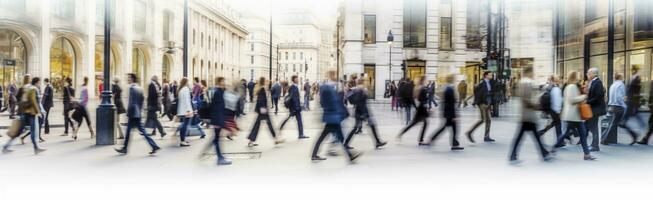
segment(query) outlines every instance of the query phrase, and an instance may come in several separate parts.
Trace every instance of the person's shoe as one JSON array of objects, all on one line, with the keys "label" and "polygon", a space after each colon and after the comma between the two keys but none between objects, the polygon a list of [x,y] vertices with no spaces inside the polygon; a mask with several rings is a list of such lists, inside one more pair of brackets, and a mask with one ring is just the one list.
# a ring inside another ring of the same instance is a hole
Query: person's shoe
[{"label": "person's shoe", "polygon": [[206,136],[207,135],[201,135],[200,139],[204,139]]},{"label": "person's shoe", "polygon": [[596,147],[590,147],[589,150],[591,152],[596,152],[600,151],[600,149]]},{"label": "person's shoe", "polygon": [[603,140],[599,143],[602,145],[606,145],[606,146],[610,144],[606,141]]},{"label": "person's shoe", "polygon": [[489,137],[485,137],[484,140],[484,142],[495,142],[495,140]]},{"label": "person's shoe", "polygon": [[161,134],[161,138],[163,138],[168,134],[164,132],[162,133]]},{"label": "person's shoe", "polygon": [[226,136],[227,139],[231,141],[235,140],[230,136]]},{"label": "person's shoe", "polygon": [[589,155],[584,155],[584,158],[583,159],[587,161],[591,161],[596,160],[596,158],[588,154]]},{"label": "person's shoe", "polygon": [[254,147],[258,146],[258,144],[251,142],[247,144],[247,147]]},{"label": "person's shoe", "polygon": [[41,143],[45,142],[45,140],[40,138],[39,139],[39,143]]},{"label": "person's shoe", "polygon": [[68,136],[68,133],[64,133],[59,136]]},{"label": "person's shoe", "polygon": [[466,135],[468,139],[471,143],[475,143],[475,141],[472,136],[472,133],[470,132],[466,132]]},{"label": "person's shoe", "polygon": [[114,149],[115,151],[121,154],[127,154],[127,149],[125,148],[121,148],[119,149]]},{"label": "person's shoe", "polygon": [[25,143],[24,139],[26,138],[20,138],[20,141],[21,145],[24,145]]},{"label": "person's shoe", "polygon": [[566,144],[564,143],[560,143],[562,144],[558,144],[554,145],[554,148],[561,148],[566,146]]},{"label": "person's shoe", "polygon": [[313,161],[322,161],[327,159],[322,157],[316,156],[312,156],[311,159]]},{"label": "person's shoe", "polygon": [[124,136],[121,136],[116,139],[124,139]]},{"label": "person's shoe", "polygon": [[375,146],[376,149],[378,149],[386,145],[388,143],[384,141],[384,142],[377,143]]},{"label": "person's shoe", "polygon": [[363,154],[361,153],[352,153],[352,154],[349,161],[351,162],[349,163],[355,163],[355,161]]},{"label": "person's shoe", "polygon": [[49,134],[49,132],[44,132],[44,134]]},{"label": "person's shoe", "polygon": [[431,143],[420,142],[419,141],[418,146],[431,146]]},{"label": "person's shoe", "polygon": [[637,144],[644,145],[648,145],[648,140],[643,139],[639,141],[638,140]]},{"label": "person's shoe", "polygon": [[153,155],[157,153],[161,148],[157,146],[153,148],[151,152],[148,153],[151,155]]},{"label": "person's shoe", "polygon": [[450,148],[452,149],[450,150],[455,151],[464,150],[464,147],[456,146]]},{"label": "person's shoe", "polygon": [[345,146],[345,148],[350,150],[355,149],[353,147],[349,146]]},{"label": "person's shoe", "polygon": [[35,148],[37,149],[34,149],[34,155],[37,155],[47,150],[45,149],[39,148]]},{"label": "person's shoe", "polygon": [[339,156],[339,154],[334,150],[328,150],[327,153],[328,156],[333,156],[331,157]]},{"label": "person's shoe", "polygon": [[509,160],[510,163],[513,164],[517,164],[522,162],[519,160],[517,156],[511,156]]},{"label": "person's shoe", "polygon": [[548,154],[544,155],[542,159],[545,161],[551,161],[554,157],[552,153],[546,153]]},{"label": "person's shoe", "polygon": [[281,144],[285,142],[285,140],[281,139],[277,139],[279,140],[275,140],[275,145]]},{"label": "person's shoe", "polygon": [[191,145],[187,142],[185,141],[181,141],[183,142],[180,142],[180,147],[187,147]]},{"label": "person's shoe", "polygon": [[218,165],[231,165],[232,163],[232,161],[228,159],[218,159],[217,164]]},{"label": "person's shoe", "polygon": [[297,138],[300,139],[307,139],[310,137],[303,135],[301,135]]},{"label": "person's shoe", "polygon": [[2,154],[3,152],[4,154],[13,152],[14,151],[6,147],[5,146],[2,150]]}]

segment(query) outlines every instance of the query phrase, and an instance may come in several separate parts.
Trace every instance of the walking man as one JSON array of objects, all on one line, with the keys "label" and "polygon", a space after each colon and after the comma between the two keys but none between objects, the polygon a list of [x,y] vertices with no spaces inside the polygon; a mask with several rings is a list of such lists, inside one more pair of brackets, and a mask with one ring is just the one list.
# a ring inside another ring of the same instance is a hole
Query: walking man
[{"label": "walking man", "polygon": [[259,146],[255,143],[257,138],[261,123],[264,119],[267,123],[267,125],[272,136],[275,140],[275,144],[279,144],[284,141],[278,139],[271,121],[268,111],[268,99],[267,94],[265,90],[267,84],[266,81],[267,81],[263,76],[259,80],[259,86],[256,92],[257,94],[257,100],[255,110],[258,114],[257,118],[248,137],[249,141],[248,146],[249,147]]},{"label": "walking man", "polygon": [[10,119],[14,119],[14,115],[16,114],[16,109],[18,100],[16,94],[17,96],[18,89],[15,83],[15,81],[12,81],[8,88],[8,93],[9,93],[8,97],[9,117]]},{"label": "walking man", "polygon": [[160,96],[161,92],[161,88],[158,82],[158,76],[152,76],[151,81],[148,87],[147,106],[147,114],[146,123],[145,127],[149,128],[153,128],[151,136],[155,136],[158,129],[162,139],[167,135],[160,121],[159,121],[157,112],[161,111],[161,100]]},{"label": "walking man", "polygon": [[250,103],[255,101],[253,101],[254,94],[254,90],[255,84],[251,78],[248,84],[247,83],[247,88],[249,93]]},{"label": "walking man", "polygon": [[[548,94],[548,97],[543,96],[542,98],[547,98],[549,102],[547,106],[547,103],[540,102],[540,106],[544,113],[548,114],[551,119],[551,123],[547,125],[544,129],[539,131],[538,135],[542,135],[552,128],[555,128],[556,139],[562,135],[562,130],[560,116],[562,109],[563,98],[562,95],[562,91],[560,88],[560,78],[554,75],[549,78],[549,85],[545,90],[545,94]],[[547,99],[540,99],[543,100]]]},{"label": "walking man", "polygon": [[473,144],[475,141],[472,136],[472,134],[481,124],[485,124],[485,129],[484,142],[494,142],[495,140],[490,137],[491,120],[490,111],[492,105],[494,100],[494,91],[491,83],[493,76],[492,72],[486,71],[483,75],[483,79],[475,88],[474,105],[477,105],[479,109],[481,119],[473,125],[471,129],[466,132],[467,137]]},{"label": "walking man", "polygon": [[310,110],[310,102],[311,90],[311,86],[308,79],[307,79],[304,84],[303,88],[304,92],[304,107],[306,110]]},{"label": "walking man", "polygon": [[354,117],[356,121],[354,127],[345,140],[344,145],[348,148],[352,149],[353,148],[349,145],[353,137],[357,133],[362,130],[362,126],[364,122],[367,122],[372,132],[373,139],[375,140],[375,148],[380,148],[386,145],[388,142],[381,141],[379,136],[377,132],[376,123],[367,105],[369,94],[365,85],[366,80],[364,78],[357,80],[357,86],[352,89],[352,93],[349,98],[355,108],[355,112]]},{"label": "walking man", "polygon": [[[626,97],[625,86],[623,82],[623,74],[618,73],[614,75],[615,80],[609,89],[609,94],[608,111],[612,117],[612,119],[608,129],[603,131],[601,138],[601,144],[606,145],[611,143],[615,144],[617,140],[618,126],[622,120],[627,107],[625,101]],[[629,132],[633,138],[633,141],[637,142],[637,136]]]},{"label": "walking man", "polygon": [[49,134],[50,131],[49,118],[50,109],[54,106],[53,101],[53,96],[54,91],[49,79],[50,78],[45,78],[44,81],[45,82],[45,86],[42,99],[42,104],[45,111],[43,120],[44,122],[44,134]]},{"label": "walking man", "polygon": [[640,106],[641,96],[641,90],[642,84],[641,79],[639,73],[639,66],[634,64],[631,68],[632,75],[630,85],[628,86],[626,95],[627,97],[627,109],[622,122],[620,126],[628,131],[632,135],[637,135],[633,129],[628,125],[628,121],[634,117],[640,124],[644,124],[644,121],[640,118],[638,114],[638,110]]},{"label": "walking man", "polygon": [[460,106],[466,107],[467,105],[467,84],[465,80],[460,80],[462,81],[458,84],[457,88],[459,96],[459,102],[458,107],[462,107]]},{"label": "walking man", "polygon": [[[419,142],[418,145],[427,145],[423,141],[424,136],[428,123],[429,111],[427,110],[428,98],[428,87],[425,85],[426,81],[426,77],[422,75],[419,79],[417,91],[419,91],[416,97],[414,98],[418,98],[419,104],[416,108],[416,113],[414,117],[410,123],[406,127],[405,126],[397,137],[398,140],[409,130],[418,123],[422,122],[423,124],[419,138]],[[412,99],[410,101],[414,102]]]},{"label": "walking man", "polygon": [[278,79],[277,79],[271,88],[270,94],[271,94],[272,99],[272,103],[275,110],[274,114],[277,115],[278,113],[278,105],[279,99],[281,95],[281,91],[282,89],[280,84],[279,83]]},{"label": "walking man", "polygon": [[124,146],[119,149],[115,149],[118,153],[123,154],[127,154],[128,148],[132,128],[137,128],[140,133],[146,140],[152,149],[149,153],[151,155],[155,154],[160,148],[154,141],[146,132],[141,122],[141,112],[143,105],[144,98],[143,93],[141,88],[137,86],[137,78],[135,74],[131,73],[128,76],[128,83],[130,84],[129,91],[129,95],[127,112],[128,122],[125,134]]},{"label": "walking man", "polygon": [[280,132],[291,117],[295,117],[297,121],[298,130],[299,134],[298,139],[306,139],[310,137],[304,135],[303,128],[303,124],[301,114],[301,107],[299,93],[300,93],[298,85],[299,83],[298,76],[294,74],[291,78],[293,83],[290,87],[288,96],[284,99],[284,105],[288,108],[290,113],[288,117],[282,123],[280,127]]},{"label": "walking man", "polygon": [[218,165],[229,165],[233,162],[225,158],[222,153],[220,146],[220,133],[222,129],[226,127],[225,118],[225,104],[224,95],[226,86],[224,77],[218,77],[216,83],[217,81],[217,87],[215,87],[212,97],[211,96],[210,109],[212,114],[210,116],[210,123],[214,130],[214,136],[212,144],[215,148],[216,153],[218,161],[217,162]]},{"label": "walking man", "polygon": [[451,150],[463,150],[464,148],[459,146],[460,145],[457,139],[457,118],[456,103],[457,101],[454,87],[455,77],[453,74],[448,74],[446,78],[447,84],[444,90],[444,94],[442,110],[442,114],[445,121],[441,128],[433,135],[429,142],[423,144],[430,146],[440,135],[448,127],[450,127],[452,132],[451,146]]},{"label": "walking man", "polygon": [[586,121],[587,130],[592,133],[592,142],[590,146],[590,151],[599,151],[599,142],[601,133],[599,131],[599,126],[598,122],[600,117],[606,114],[606,104],[604,100],[605,94],[605,90],[603,84],[601,80],[598,76],[599,71],[598,68],[590,68],[587,73],[588,80],[592,80],[588,84],[587,89],[588,95],[586,103],[590,105],[592,109],[592,118]]},{"label": "walking man", "polygon": [[532,67],[527,66],[522,69],[522,78],[516,95],[521,97],[521,125],[512,145],[512,150],[510,156],[510,161],[515,163],[518,159],[518,150],[522,139],[526,131],[531,131],[541,154],[544,160],[550,160],[549,153],[544,147],[538,133],[537,135],[537,127],[536,125],[538,120],[537,111],[539,108],[535,91],[536,91],[535,85],[533,83],[534,72]]},{"label": "walking man", "polygon": [[353,162],[361,155],[354,152],[344,145],[344,138],[341,125],[342,121],[346,119],[346,109],[342,100],[344,98],[339,95],[338,96],[336,78],[337,80],[337,74],[333,71],[329,71],[328,74],[329,80],[322,85],[320,91],[320,103],[323,110],[323,114],[322,121],[326,124],[323,131],[318,138],[313,149],[311,156],[311,161],[321,161],[327,159],[319,156],[318,155],[320,146],[325,138],[330,134],[332,134],[338,142],[342,143],[345,151],[349,158],[349,162]]}]

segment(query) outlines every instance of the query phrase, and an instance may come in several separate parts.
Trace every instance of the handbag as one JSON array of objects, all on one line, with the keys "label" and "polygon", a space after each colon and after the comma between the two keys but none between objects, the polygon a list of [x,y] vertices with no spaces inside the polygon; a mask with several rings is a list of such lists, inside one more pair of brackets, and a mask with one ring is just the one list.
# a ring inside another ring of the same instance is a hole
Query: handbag
[{"label": "handbag", "polygon": [[593,116],[592,110],[590,105],[586,103],[581,103],[577,106],[579,107],[580,115],[581,119],[584,120],[588,120],[592,118]]},{"label": "handbag", "polygon": [[16,138],[19,134],[18,130],[19,130],[22,124],[22,120],[18,119],[14,119],[11,124],[11,125],[7,131],[6,133],[7,135],[8,136],[13,139],[14,138]]}]

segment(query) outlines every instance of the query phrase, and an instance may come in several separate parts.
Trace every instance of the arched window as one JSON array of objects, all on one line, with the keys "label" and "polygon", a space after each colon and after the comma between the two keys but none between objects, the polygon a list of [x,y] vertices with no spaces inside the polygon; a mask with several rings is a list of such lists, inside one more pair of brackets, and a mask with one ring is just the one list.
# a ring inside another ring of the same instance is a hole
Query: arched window
[{"label": "arched window", "polygon": [[140,80],[144,80],[144,74],[146,61],[145,60],[145,56],[143,52],[140,48],[134,48],[132,52],[132,73],[136,74],[136,75]]},{"label": "arched window", "polygon": [[76,57],[74,49],[72,43],[67,39],[63,37],[59,37],[53,41],[50,51],[50,82],[53,86],[55,95],[59,96],[63,94],[63,83],[65,78],[69,77],[74,80],[74,72],[76,68]]},{"label": "arched window", "polygon": [[0,72],[0,77],[2,84],[6,86],[10,82],[14,80],[23,75],[27,70],[27,62],[28,54],[25,43],[20,35],[15,32],[11,30],[5,29],[0,29],[0,58],[7,59],[13,61],[13,65],[2,65],[4,66]]}]

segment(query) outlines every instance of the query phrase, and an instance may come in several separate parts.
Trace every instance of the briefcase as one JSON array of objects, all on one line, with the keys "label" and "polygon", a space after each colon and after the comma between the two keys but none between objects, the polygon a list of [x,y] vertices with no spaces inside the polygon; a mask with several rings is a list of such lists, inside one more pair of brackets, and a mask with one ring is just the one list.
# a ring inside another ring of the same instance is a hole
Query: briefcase
[{"label": "briefcase", "polygon": [[7,136],[11,137],[9,138],[14,138],[18,137],[19,133],[20,126],[22,125],[22,121],[19,119],[14,119],[11,124],[11,125],[7,131]]}]

